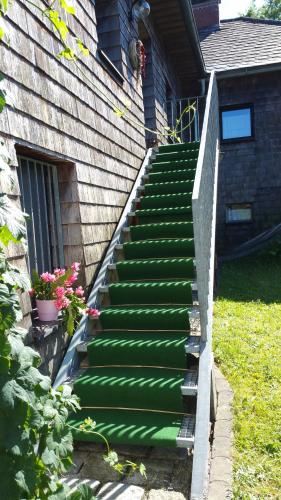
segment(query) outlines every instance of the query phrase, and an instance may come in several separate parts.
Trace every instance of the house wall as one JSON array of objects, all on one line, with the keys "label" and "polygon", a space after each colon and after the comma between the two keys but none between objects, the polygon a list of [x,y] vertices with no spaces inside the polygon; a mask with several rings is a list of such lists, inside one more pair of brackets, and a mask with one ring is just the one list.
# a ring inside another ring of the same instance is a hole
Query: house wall
[{"label": "house wall", "polygon": [[[281,148],[281,131],[280,127],[281,105],[281,89],[280,85],[281,71],[238,78],[226,79],[219,82],[219,98],[221,106],[252,103],[254,107],[255,139],[246,142],[240,141],[236,143],[221,144],[221,154],[219,172],[217,227],[217,251],[221,255],[237,245],[248,240],[281,220],[281,179],[280,170]],[[230,203],[252,203],[253,222],[226,224],[225,213],[226,205]]]},{"label": "house wall", "polygon": [[[0,133],[4,137],[12,155],[13,170],[16,174],[17,162],[15,146],[28,148],[39,157],[43,155],[50,162],[54,161],[59,167],[60,196],[65,259],[68,266],[75,259],[82,263],[82,283],[89,287],[118,221],[145,154],[145,134],[143,129],[130,122],[130,119],[144,123],[144,115],[141,79],[137,80],[128,58],[128,43],[136,34],[136,23],[130,24],[127,13],[132,2],[125,0],[119,0],[118,9],[108,22],[115,26],[119,15],[120,33],[119,42],[115,36],[110,48],[114,51],[114,43],[121,43],[121,60],[117,68],[123,72],[123,83],[106,68],[98,55],[96,22],[94,2],[90,0],[79,0],[75,2],[77,16],[68,16],[68,24],[73,34],[82,39],[92,54],[83,61],[82,68],[85,76],[78,71],[74,64],[56,57],[61,48],[55,35],[37,10],[29,6],[22,0],[12,2],[6,21],[10,34],[10,43],[1,45],[1,71],[5,76],[7,89],[13,97],[14,107],[8,106],[0,116]],[[154,55],[155,84],[161,95],[156,100],[157,107],[160,101],[162,107],[157,116],[157,125],[167,124],[163,107],[165,100],[163,81],[170,75],[170,84],[174,84],[175,78],[153,26],[149,28]],[[25,254],[22,246],[12,246],[9,250],[9,257],[19,265],[25,268]],[[130,100],[131,106],[127,120],[121,119],[114,114],[110,101],[122,108],[125,100]],[[24,293],[22,299],[25,327],[29,324],[30,301]],[[1,186],[3,191],[8,192],[18,205],[20,200],[19,186],[17,182],[11,193],[10,186]],[[89,82],[88,77],[94,81],[94,86]]]}]

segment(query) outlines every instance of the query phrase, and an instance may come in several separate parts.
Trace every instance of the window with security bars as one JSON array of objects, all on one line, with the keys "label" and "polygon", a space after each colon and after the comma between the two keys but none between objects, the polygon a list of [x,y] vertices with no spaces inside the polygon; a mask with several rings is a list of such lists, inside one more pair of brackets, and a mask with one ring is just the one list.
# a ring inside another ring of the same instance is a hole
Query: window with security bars
[{"label": "window with security bars", "polygon": [[63,267],[64,260],[61,218],[57,166],[33,159],[20,156],[18,160],[19,165],[18,169],[18,173],[21,195],[21,203],[23,211],[29,215],[27,223],[28,257],[27,255],[29,272],[31,273],[33,269],[37,270],[39,274],[57,267]]}]

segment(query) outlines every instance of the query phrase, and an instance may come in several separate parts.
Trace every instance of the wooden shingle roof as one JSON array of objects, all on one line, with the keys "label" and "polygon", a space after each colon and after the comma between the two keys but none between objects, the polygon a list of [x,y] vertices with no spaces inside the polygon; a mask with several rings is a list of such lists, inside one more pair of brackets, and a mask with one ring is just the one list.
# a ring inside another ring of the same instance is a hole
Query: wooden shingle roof
[{"label": "wooden shingle roof", "polygon": [[225,71],[254,66],[259,66],[273,64],[281,62],[281,21],[265,20],[255,19],[244,17],[221,21],[220,27],[212,27],[203,29],[199,31],[202,50],[207,70]]}]

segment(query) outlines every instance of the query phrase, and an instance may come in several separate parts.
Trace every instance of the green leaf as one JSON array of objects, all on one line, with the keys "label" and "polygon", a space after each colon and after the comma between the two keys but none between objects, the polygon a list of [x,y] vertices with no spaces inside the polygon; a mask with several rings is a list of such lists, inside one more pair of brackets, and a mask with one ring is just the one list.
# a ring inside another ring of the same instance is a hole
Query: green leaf
[{"label": "green leaf", "polygon": [[30,493],[29,489],[26,482],[25,477],[24,471],[20,471],[15,474],[15,480],[19,487],[21,491],[22,491],[28,494]]},{"label": "green leaf", "polygon": [[3,375],[0,379],[0,403],[3,409],[15,409],[17,401],[19,400],[24,403],[31,404],[31,395],[22,387],[15,380],[6,378]]},{"label": "green leaf", "polygon": [[75,40],[78,47],[81,53],[85,56],[89,56],[90,52],[88,48],[84,45],[81,39],[77,38]]},{"label": "green leaf", "polygon": [[139,471],[142,476],[146,478],[147,477],[146,472],[146,468],[144,464],[142,463],[140,463],[139,467]]},{"label": "green leaf", "polygon": [[119,459],[117,453],[114,451],[110,451],[107,455],[103,457],[105,462],[109,464],[111,467],[117,464]]},{"label": "green leaf", "polygon": [[9,0],[0,0],[0,11],[5,14],[7,12],[9,4]]},{"label": "green leaf", "polygon": [[0,15],[0,39],[1,41],[4,37],[6,32],[5,25],[5,24],[1,15],[1,12]]},{"label": "green leaf", "polygon": [[[6,104],[6,96],[4,91],[0,89],[0,113],[2,112]],[[0,33],[0,37],[1,39],[1,35]]]},{"label": "green leaf", "polygon": [[62,8],[68,13],[72,14],[73,16],[75,13],[75,9],[72,4],[69,0],[68,1],[64,0],[59,0],[59,3]]},{"label": "green leaf", "polygon": [[63,50],[56,56],[59,58],[63,58],[70,61],[74,61],[78,58],[77,57],[75,53],[74,50],[73,50],[69,47],[68,47]]},{"label": "green leaf", "polygon": [[0,194],[0,242],[7,247],[8,241],[21,242],[26,235],[25,220],[27,215],[17,208],[9,199],[6,194]]},{"label": "green leaf", "polygon": [[29,278],[27,274],[22,272],[14,266],[9,266],[9,268],[6,272],[2,274],[2,279],[4,283],[9,284],[15,287],[24,291],[28,291],[30,288],[30,282]]},{"label": "green leaf", "polygon": [[115,107],[114,108],[114,113],[119,117],[123,117],[125,115],[125,111],[120,109],[121,108]]},{"label": "green leaf", "polygon": [[66,311],[67,315],[67,331],[68,335],[72,336],[74,331],[74,318],[71,304],[70,304]]},{"label": "green leaf", "polygon": [[59,34],[62,40],[65,41],[69,31],[67,26],[65,22],[60,18],[59,12],[52,9],[46,9],[45,14],[49,19],[54,28]]},{"label": "green leaf", "polygon": [[92,490],[89,486],[85,485],[81,485],[83,486],[79,486],[76,491],[71,494],[68,498],[71,500],[94,500],[97,498],[93,495],[93,491]]}]

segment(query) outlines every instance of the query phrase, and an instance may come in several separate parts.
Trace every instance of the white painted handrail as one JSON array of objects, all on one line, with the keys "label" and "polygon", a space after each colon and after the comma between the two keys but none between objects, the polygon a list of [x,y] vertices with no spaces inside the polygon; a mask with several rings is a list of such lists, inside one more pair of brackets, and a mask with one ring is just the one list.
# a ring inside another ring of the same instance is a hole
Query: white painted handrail
[{"label": "white painted handrail", "polygon": [[213,359],[212,352],[213,293],[214,277],[217,188],[219,153],[219,120],[217,87],[215,73],[213,72],[210,79],[205,111],[199,154],[192,200],[197,277],[201,332],[201,346],[199,362],[198,387],[194,449],[191,495],[191,500],[201,500],[206,497],[209,449],[210,404],[211,394],[211,376]]}]

